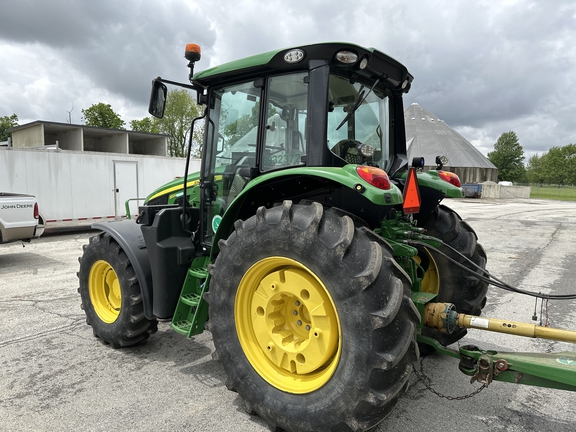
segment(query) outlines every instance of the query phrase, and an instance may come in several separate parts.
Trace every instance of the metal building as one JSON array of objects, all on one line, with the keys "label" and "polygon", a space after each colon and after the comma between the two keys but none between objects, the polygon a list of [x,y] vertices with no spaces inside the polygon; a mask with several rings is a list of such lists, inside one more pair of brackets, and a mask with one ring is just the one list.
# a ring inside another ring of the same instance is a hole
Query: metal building
[{"label": "metal building", "polygon": [[9,129],[12,134],[12,148],[38,148],[50,146],[65,150],[141,155],[167,156],[168,135],[102,128],[90,126],[44,121],[39,120]]},{"label": "metal building", "polygon": [[[124,219],[127,215],[125,202],[130,199],[129,206],[131,216],[137,215],[139,201],[159,186],[184,174],[185,158],[166,157],[168,135],[109,129],[79,125],[40,121],[36,121],[9,129],[12,134],[12,141],[0,147],[0,191],[15,192],[34,194],[47,224],[73,224],[79,221],[91,222],[101,220]],[[200,171],[200,159],[191,159],[190,172]]]},{"label": "metal building", "polygon": [[497,182],[497,168],[484,155],[462,136],[443,121],[416,103],[412,103],[405,111],[405,116],[407,147],[407,151],[409,159],[420,156],[425,158],[425,170],[436,168],[435,160],[437,156],[445,156],[449,162],[444,165],[443,169],[456,173],[460,178],[463,184],[480,183],[487,181]]}]

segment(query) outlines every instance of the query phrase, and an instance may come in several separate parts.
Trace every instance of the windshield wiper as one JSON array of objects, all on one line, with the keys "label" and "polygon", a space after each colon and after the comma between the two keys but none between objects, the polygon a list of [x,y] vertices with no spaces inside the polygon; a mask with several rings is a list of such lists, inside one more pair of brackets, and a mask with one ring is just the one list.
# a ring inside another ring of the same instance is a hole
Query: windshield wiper
[{"label": "windshield wiper", "polygon": [[365,94],[365,90],[362,90],[358,97],[357,101],[356,102],[353,106],[347,113],[347,114],[340,124],[338,126],[335,130],[339,130],[350,118],[359,107],[365,100],[379,82],[379,77],[374,83],[368,92],[368,93]]}]

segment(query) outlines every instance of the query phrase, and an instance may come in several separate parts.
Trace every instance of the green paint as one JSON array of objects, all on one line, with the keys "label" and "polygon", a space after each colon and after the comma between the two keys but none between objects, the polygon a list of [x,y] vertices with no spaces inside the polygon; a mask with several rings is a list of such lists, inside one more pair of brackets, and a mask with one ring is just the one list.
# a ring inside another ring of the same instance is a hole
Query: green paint
[{"label": "green paint", "polygon": [[[425,187],[440,191],[444,193],[447,197],[454,198],[461,198],[464,196],[463,193],[462,188],[455,186],[439,177],[438,171],[431,170],[424,172],[418,172],[417,174],[418,182],[420,187]],[[400,178],[406,179],[408,173],[407,171],[402,174]]]}]

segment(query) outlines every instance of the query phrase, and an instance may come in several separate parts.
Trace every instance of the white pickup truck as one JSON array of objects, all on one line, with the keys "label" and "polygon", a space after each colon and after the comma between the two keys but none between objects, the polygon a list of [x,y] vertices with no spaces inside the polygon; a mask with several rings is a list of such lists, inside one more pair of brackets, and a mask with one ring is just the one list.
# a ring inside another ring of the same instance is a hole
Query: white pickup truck
[{"label": "white pickup truck", "polygon": [[20,240],[29,242],[31,239],[39,237],[44,231],[44,221],[38,210],[38,205],[36,199],[33,195],[0,192],[0,243],[6,243]]}]

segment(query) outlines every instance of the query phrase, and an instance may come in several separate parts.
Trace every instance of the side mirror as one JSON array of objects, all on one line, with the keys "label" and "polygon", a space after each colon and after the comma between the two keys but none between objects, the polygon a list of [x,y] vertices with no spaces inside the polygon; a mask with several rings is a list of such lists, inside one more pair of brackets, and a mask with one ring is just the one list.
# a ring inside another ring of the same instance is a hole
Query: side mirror
[{"label": "side mirror", "polygon": [[152,80],[152,88],[150,97],[149,106],[148,112],[155,117],[162,118],[164,114],[166,104],[167,90],[166,85],[157,79]]}]

